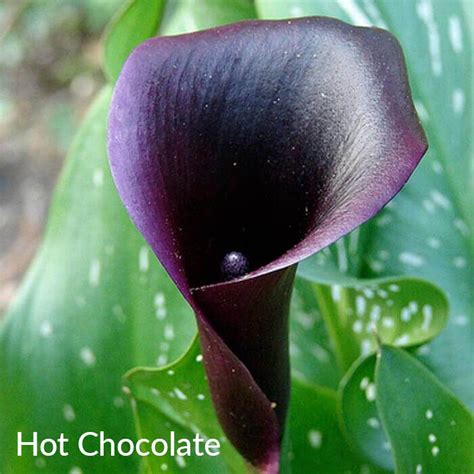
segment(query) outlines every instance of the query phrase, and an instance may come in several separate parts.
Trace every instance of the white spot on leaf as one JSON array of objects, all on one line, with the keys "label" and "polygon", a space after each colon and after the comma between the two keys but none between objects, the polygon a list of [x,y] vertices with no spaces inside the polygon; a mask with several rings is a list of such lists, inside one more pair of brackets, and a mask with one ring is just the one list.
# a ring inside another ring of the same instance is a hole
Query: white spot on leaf
[{"label": "white spot on leaf", "polygon": [[290,11],[290,15],[293,17],[299,17],[303,15],[303,10],[300,6],[296,5],[295,5],[291,7]]},{"label": "white spot on leaf", "polygon": [[382,320],[382,326],[386,328],[393,328],[395,324],[393,318],[388,317],[384,317]]},{"label": "white spot on leaf", "polygon": [[165,354],[160,354],[157,359],[156,364],[159,367],[167,364],[168,362],[168,356]]},{"label": "white spot on leaf", "polygon": [[375,384],[371,383],[369,383],[366,389],[366,397],[369,402],[371,402],[375,401],[376,397],[376,388]]},{"label": "white spot on leaf", "polygon": [[467,266],[467,262],[465,258],[460,256],[453,258],[453,265],[457,268],[464,268]]},{"label": "white spot on leaf", "polygon": [[363,324],[361,320],[356,320],[353,325],[352,328],[354,333],[358,334],[362,332]]},{"label": "white spot on leaf", "polygon": [[432,321],[433,315],[433,309],[431,305],[424,305],[422,309],[423,319],[422,328],[425,332],[428,331]]},{"label": "white spot on leaf", "polygon": [[68,404],[65,404],[63,408],[63,414],[64,418],[67,422],[71,422],[74,421],[76,417],[75,412],[72,406]]},{"label": "white spot on leaf", "polygon": [[381,313],[381,307],[377,305],[373,305],[370,312],[370,320],[374,322],[376,322],[380,319]]},{"label": "white spot on leaf", "polygon": [[400,262],[410,266],[416,267],[420,267],[424,265],[424,260],[422,256],[409,252],[403,252],[399,254],[399,260]]},{"label": "white spot on leaf", "polygon": [[456,324],[458,326],[466,326],[469,324],[469,320],[466,315],[459,315],[454,318],[454,324]]},{"label": "white spot on leaf", "polygon": [[435,160],[432,161],[432,166],[433,170],[436,174],[440,175],[443,173],[443,169],[442,165],[439,161]]},{"label": "white spot on leaf", "polygon": [[164,338],[167,340],[173,340],[175,336],[173,326],[170,324],[166,324],[164,330]]},{"label": "white spot on leaf", "polygon": [[447,210],[451,209],[451,203],[449,199],[444,195],[440,192],[436,190],[432,190],[430,194],[433,201],[435,203],[441,207]]},{"label": "white spot on leaf", "polygon": [[373,24],[363,11],[357,4],[354,0],[336,0],[341,9],[345,11],[346,13],[357,26],[373,26]]},{"label": "white spot on leaf", "polygon": [[394,340],[394,344],[397,345],[405,345],[409,343],[410,342],[410,338],[408,334],[404,334]]},{"label": "white spot on leaf", "polygon": [[372,344],[370,340],[366,339],[363,339],[361,343],[361,354],[365,356],[366,355],[367,355],[371,352]]},{"label": "white spot on leaf", "polygon": [[410,311],[409,308],[405,307],[401,309],[401,319],[403,322],[407,322],[410,321],[411,317],[412,316]]},{"label": "white spot on leaf", "polygon": [[315,449],[319,449],[321,447],[322,443],[322,434],[320,431],[314,430],[310,430],[308,433],[308,440],[311,447]]},{"label": "white spot on leaf", "polygon": [[149,267],[149,259],[148,248],[144,246],[143,245],[140,249],[139,254],[139,270],[144,273],[148,271]]},{"label": "white spot on leaf", "polygon": [[175,393],[177,398],[181,400],[187,400],[187,396],[178,388],[176,388],[178,387],[174,388],[174,393]]},{"label": "white spot on leaf", "polygon": [[87,346],[80,349],[80,357],[84,363],[88,366],[94,366],[96,362],[96,357],[92,350],[88,347]]},{"label": "white spot on leaf", "polygon": [[373,417],[372,417],[367,420],[368,427],[369,426],[375,429],[381,428],[380,427],[380,422],[377,418]]},{"label": "white spot on leaf", "polygon": [[428,33],[428,43],[431,59],[431,65],[434,76],[440,76],[442,73],[442,65],[441,56],[440,39],[437,24],[435,23],[432,4],[430,0],[422,0],[417,3],[416,9],[420,19],[425,23]]},{"label": "white spot on leaf", "polygon": [[341,298],[341,286],[339,285],[334,285],[332,286],[331,287],[331,292],[332,298],[335,302],[339,302]]},{"label": "white spot on leaf", "polygon": [[362,295],[361,297],[360,295],[356,297],[356,311],[357,315],[361,316],[365,313],[366,307],[366,300]]},{"label": "white spot on leaf", "polygon": [[104,174],[102,169],[98,168],[95,171],[94,169],[93,178],[93,182],[94,186],[99,187],[101,187],[103,184],[103,180]]},{"label": "white spot on leaf", "polygon": [[165,296],[163,293],[159,292],[155,294],[154,301],[155,311],[156,317],[158,320],[162,320],[166,318],[167,312],[165,305]]},{"label": "white spot on leaf", "polygon": [[453,90],[452,97],[452,106],[453,110],[456,115],[460,115],[463,113],[465,104],[465,98],[464,91],[458,88]]},{"label": "white spot on leaf", "polygon": [[96,258],[94,258],[91,262],[89,269],[89,277],[88,275],[89,282],[92,287],[97,287],[100,281],[101,271],[101,262]]},{"label": "white spot on leaf", "polygon": [[429,237],[431,238],[428,238],[426,242],[427,242],[428,246],[434,249],[439,249],[441,245],[441,243],[439,239],[434,237]]},{"label": "white spot on leaf", "polygon": [[427,122],[429,119],[429,115],[425,107],[421,102],[416,100],[414,103],[417,113],[419,117],[422,122]]},{"label": "white spot on leaf", "polygon": [[53,328],[51,324],[48,320],[43,320],[45,321],[42,321],[39,328],[41,336],[45,337],[49,337],[52,333],[53,332]]},{"label": "white spot on leaf", "polygon": [[359,387],[360,385],[360,389],[365,391],[367,388],[370,382],[369,378],[367,377],[363,377],[365,378],[362,378]]},{"label": "white spot on leaf", "polygon": [[460,19],[457,15],[450,16],[448,21],[449,37],[452,48],[455,53],[460,53],[463,49],[463,41],[461,24]]}]

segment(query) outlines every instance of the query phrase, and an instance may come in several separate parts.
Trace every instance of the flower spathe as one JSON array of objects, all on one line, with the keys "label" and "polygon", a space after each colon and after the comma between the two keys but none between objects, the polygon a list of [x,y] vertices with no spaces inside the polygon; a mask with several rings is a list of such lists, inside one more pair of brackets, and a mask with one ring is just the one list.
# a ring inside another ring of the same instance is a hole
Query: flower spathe
[{"label": "flower spathe", "polygon": [[316,17],[287,21],[250,21],[185,35],[154,38],[140,45],[127,60],[116,86],[109,118],[109,158],[117,189],[131,217],[196,313],[207,374],[217,414],[227,436],[248,461],[266,473],[276,472],[289,395],[288,326],[289,304],[297,262],[341,237],[377,213],[403,186],[428,148],[413,106],[402,52],[396,39],[384,30],[354,27],[333,19]]}]

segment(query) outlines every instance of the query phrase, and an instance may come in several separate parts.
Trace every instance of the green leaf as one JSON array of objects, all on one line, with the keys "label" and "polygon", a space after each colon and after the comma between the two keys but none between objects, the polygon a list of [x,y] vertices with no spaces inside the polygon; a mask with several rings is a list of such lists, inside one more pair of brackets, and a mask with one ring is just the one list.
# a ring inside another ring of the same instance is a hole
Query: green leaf
[{"label": "green leaf", "polygon": [[[416,106],[428,136],[430,148],[418,169],[400,194],[375,218],[364,227],[364,238],[359,240],[359,230],[327,249],[327,257],[336,259],[337,267],[332,269],[333,276],[341,273],[366,278],[400,275],[412,275],[432,281],[445,291],[449,299],[450,315],[446,328],[434,342],[421,348],[418,354],[445,384],[466,402],[474,406],[474,365],[470,352],[473,342],[472,322],[474,302],[469,286],[473,256],[473,213],[472,146],[471,134],[472,92],[470,81],[472,74],[472,32],[467,23],[462,2],[455,0],[401,0],[397,2],[382,0],[319,0],[289,0],[285,2],[273,2],[269,0],[255,0],[259,16],[267,18],[280,18],[309,15],[327,15],[360,25],[373,25],[391,30],[400,41],[406,56],[410,80]],[[320,256],[310,260],[318,272]]]},{"label": "green leaf", "polygon": [[[399,273],[416,275],[430,280],[439,285],[448,295],[451,312],[446,329],[433,343],[424,348],[420,356],[442,381],[448,385],[462,400],[474,406],[474,364],[470,354],[473,341],[472,329],[474,301],[469,285],[472,278],[473,245],[472,220],[472,201],[468,196],[472,195],[472,147],[470,118],[472,111],[472,89],[469,78],[472,74],[472,42],[460,3],[456,1],[446,2],[438,0],[431,3],[425,0],[421,2],[404,2],[401,9],[391,2],[382,2],[385,22],[397,34],[405,50],[416,104],[420,112],[430,145],[430,151],[406,188],[386,211],[375,220],[376,232],[367,253],[368,262],[376,274]],[[441,73],[437,74],[439,67],[433,44],[437,33],[440,46]],[[379,260],[381,255],[387,257],[385,261]]]},{"label": "green leaf", "polygon": [[469,410],[430,373],[422,364],[405,352],[388,346],[382,346],[375,373],[377,406],[384,428],[388,435],[393,449],[397,474],[420,473],[444,474],[449,472],[471,474],[474,468],[474,453],[473,449],[474,429],[474,421]]},{"label": "green leaf", "polygon": [[123,65],[133,49],[146,39],[156,35],[158,28],[165,6],[165,0],[128,0],[122,9],[111,22],[106,32],[104,44],[104,67],[108,77],[112,81],[117,80]]},{"label": "green leaf", "polygon": [[423,280],[407,277],[366,280],[350,279],[346,277],[343,284],[329,286],[313,284],[313,290],[317,297],[320,309],[333,343],[335,354],[340,368],[343,374],[360,355],[365,356],[375,351],[376,347],[375,334],[384,342],[404,347],[417,346],[435,337],[443,328],[446,322],[448,311],[447,301],[442,291],[432,284]]},{"label": "green leaf", "polygon": [[393,470],[394,466],[391,451],[391,447],[382,426],[375,401],[376,397],[376,391],[374,379],[376,359],[374,354],[366,358],[362,358],[354,363],[341,382],[338,397],[338,412],[340,416],[340,420],[347,438],[351,445],[355,446],[357,450],[376,465],[388,470]]},{"label": "green leaf", "polygon": [[[402,464],[397,463],[397,472],[403,473],[422,472],[471,472],[468,467],[473,461],[469,450],[472,446],[474,424],[468,409],[443,387],[426,368],[406,353],[389,346],[383,346],[380,368],[384,362],[384,385],[380,386],[382,378],[375,376],[376,359],[374,355],[356,362],[340,384],[338,408],[342,425],[348,440],[373,463],[383,468],[392,470],[394,465],[392,449]],[[439,453],[440,443],[444,445],[446,458],[460,458],[461,469],[454,465],[449,471],[446,466],[433,464]],[[459,426],[455,416],[463,418],[463,422]],[[389,443],[385,429],[391,437]],[[442,438],[437,435],[438,431],[443,433]]]},{"label": "green leaf", "polygon": [[376,473],[381,471],[365,462],[355,455],[347,443],[339,427],[336,406],[336,393],[329,389],[312,385],[297,379],[293,379],[291,400],[289,414],[289,454],[291,473],[311,473],[338,474],[346,472]]},{"label": "green leaf", "polygon": [[[181,472],[184,466],[189,472],[224,473],[238,473],[245,472],[245,463],[228,442],[219,427],[211,401],[204,370],[202,366],[202,358],[199,344],[197,339],[185,355],[174,364],[160,369],[137,368],[129,372],[127,376],[130,394],[135,411],[139,435],[148,439],[161,438],[168,439],[170,430],[176,431],[176,437],[191,439],[198,432],[206,437],[219,439],[222,443],[221,455],[215,458],[203,457],[178,458],[169,456],[159,458],[150,456],[146,458],[150,472],[159,472],[165,469],[169,472]],[[339,473],[354,469],[362,469],[366,472],[378,472],[375,468],[367,471],[364,462],[355,456],[345,441],[339,427],[336,409],[336,392],[322,387],[313,386],[294,378],[292,397],[289,415],[288,441],[290,473],[309,472]],[[306,416],[301,416],[303,409]]]},{"label": "green leaf", "polygon": [[290,308],[290,352],[292,373],[300,378],[322,386],[337,389],[341,375],[336,359],[319,307],[313,284],[302,278],[296,278]]},{"label": "green leaf", "polygon": [[159,32],[164,35],[168,35],[186,33],[217,26],[257,17],[253,2],[249,0],[201,0],[197,2],[194,0],[174,0],[168,3],[162,27]]},{"label": "green leaf", "polygon": [[245,462],[226,439],[219,425],[211,400],[204,369],[202,365],[202,356],[199,341],[196,339],[185,355],[173,364],[161,369],[136,368],[127,374],[127,380],[133,407],[135,412],[139,437],[150,439],[160,438],[169,439],[170,431],[175,431],[176,439],[183,438],[192,440],[196,434],[219,440],[221,444],[220,456],[214,457],[194,455],[190,457],[166,455],[162,457],[150,456],[145,458],[150,472],[159,472],[163,470],[170,472],[180,472],[185,466],[190,472],[229,473],[245,472]]},{"label": "green leaf", "polygon": [[85,457],[72,447],[69,457],[56,456],[36,459],[29,455],[16,457],[16,433],[21,430],[27,438],[36,430],[40,437],[57,437],[62,431],[74,447],[79,435],[87,431],[103,431],[115,439],[132,436],[134,429],[131,413],[122,393],[122,375],[129,369],[139,364],[162,365],[178,357],[188,345],[196,330],[191,311],[130,221],[117,195],[109,171],[106,149],[106,119],[111,90],[108,86],[97,98],[73,144],[54,197],[44,242],[3,325],[0,340],[0,412],[4,414],[0,422],[0,471],[4,473],[33,472],[42,468],[48,472],[68,472],[75,466],[86,472],[133,472],[137,459],[124,457]]}]

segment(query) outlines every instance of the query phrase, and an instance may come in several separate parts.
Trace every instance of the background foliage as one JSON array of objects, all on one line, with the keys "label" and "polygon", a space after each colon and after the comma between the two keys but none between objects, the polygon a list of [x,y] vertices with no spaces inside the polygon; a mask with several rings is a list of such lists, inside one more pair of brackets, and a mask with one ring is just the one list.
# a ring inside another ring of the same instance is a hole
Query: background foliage
[{"label": "background foliage", "polygon": [[[308,15],[330,15],[355,24],[388,28],[399,38],[406,55],[415,103],[431,144],[429,152],[404,190],[372,221],[300,265],[291,309],[291,352],[293,371],[293,390],[283,472],[383,472],[472,473],[472,418],[468,408],[474,405],[471,352],[473,300],[469,287],[473,249],[472,150],[470,135],[472,108],[472,34],[465,4],[459,1],[305,0],[201,0],[164,1],[131,0],[124,5],[110,25],[105,41],[105,70],[110,83],[98,95],[71,148],[55,194],[44,242],[3,325],[0,343],[0,409],[3,414],[0,424],[0,471],[4,473],[55,472],[139,472],[135,458],[87,458],[72,452],[68,458],[15,457],[16,431],[56,437],[60,431],[73,440],[84,431],[106,431],[109,437],[163,436],[171,429],[186,436],[196,432],[223,438],[212,409],[203,373],[192,313],[127,217],[111,180],[105,148],[106,117],[113,84],[128,53],[147,36],[191,31],[248,18],[287,18]],[[144,469],[173,472],[242,472],[242,460],[227,442],[222,457],[209,459],[150,459]],[[376,361],[374,328],[384,344]]]}]

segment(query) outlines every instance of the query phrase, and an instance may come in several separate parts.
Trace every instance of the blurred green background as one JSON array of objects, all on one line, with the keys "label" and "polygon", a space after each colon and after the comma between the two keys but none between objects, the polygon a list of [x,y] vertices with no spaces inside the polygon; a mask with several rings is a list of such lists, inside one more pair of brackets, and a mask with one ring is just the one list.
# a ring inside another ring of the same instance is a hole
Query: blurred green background
[{"label": "blurred green background", "polygon": [[70,143],[91,100],[105,82],[102,70],[102,52],[101,37],[105,26],[122,2],[118,0],[1,0],[0,5],[0,318],[14,294],[19,282],[39,243],[52,190]]}]

